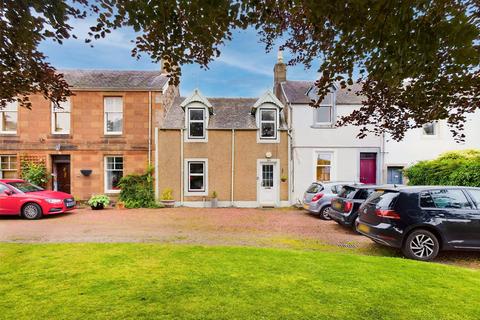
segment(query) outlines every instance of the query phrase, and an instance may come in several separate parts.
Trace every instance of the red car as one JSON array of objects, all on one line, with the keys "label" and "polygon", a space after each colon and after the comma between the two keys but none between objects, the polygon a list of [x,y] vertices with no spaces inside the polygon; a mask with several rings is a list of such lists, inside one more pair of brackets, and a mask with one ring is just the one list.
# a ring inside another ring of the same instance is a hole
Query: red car
[{"label": "red car", "polygon": [[20,215],[27,219],[38,219],[45,215],[64,213],[73,210],[76,204],[72,195],[62,192],[45,190],[40,187],[19,179],[0,179],[0,215]]}]

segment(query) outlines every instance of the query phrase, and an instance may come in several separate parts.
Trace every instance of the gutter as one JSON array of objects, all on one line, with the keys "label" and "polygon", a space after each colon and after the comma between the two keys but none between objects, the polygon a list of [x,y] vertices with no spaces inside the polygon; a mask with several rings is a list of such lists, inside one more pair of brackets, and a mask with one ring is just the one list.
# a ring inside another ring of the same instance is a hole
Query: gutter
[{"label": "gutter", "polygon": [[159,150],[158,149],[158,127],[155,127],[155,154],[154,161],[155,159],[154,165],[155,185],[155,197],[158,201],[159,199],[159,178],[158,165],[159,167],[158,154]]},{"label": "gutter", "polygon": [[184,199],[184,130],[182,127],[180,130],[180,140],[181,138],[180,145],[180,172],[180,195],[181,195],[180,199],[181,205],[183,205]]},{"label": "gutter", "polygon": [[150,167],[151,163],[151,154],[152,134],[152,91],[149,91],[148,104],[148,164]]},{"label": "gutter", "polygon": [[234,204],[234,180],[235,160],[235,129],[232,129],[232,139],[231,144],[232,142],[231,153],[231,194],[230,196],[231,200],[231,205],[233,208]]},{"label": "gutter", "polygon": [[288,187],[289,190],[288,195],[288,200],[291,205],[292,197],[295,190],[295,183],[294,185],[295,177],[295,168],[293,160],[293,151],[294,147],[292,123],[293,111],[292,105],[288,99],[288,97],[285,93],[282,83],[279,83],[282,93],[286,100],[287,104],[288,120],[287,122],[288,126],[288,130],[287,134],[289,138],[288,141],[288,172],[289,170]]}]

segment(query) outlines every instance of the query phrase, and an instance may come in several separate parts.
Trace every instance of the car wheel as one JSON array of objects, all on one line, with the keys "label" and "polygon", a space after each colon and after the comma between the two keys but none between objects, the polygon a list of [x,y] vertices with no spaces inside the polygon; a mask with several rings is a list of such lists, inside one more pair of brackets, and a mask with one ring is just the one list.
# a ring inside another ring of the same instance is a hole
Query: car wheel
[{"label": "car wheel", "polygon": [[319,218],[323,220],[331,220],[330,215],[329,217],[330,206],[325,206],[327,207],[322,208],[319,213]]},{"label": "car wheel", "polygon": [[22,214],[24,218],[31,220],[38,219],[42,217],[42,210],[40,206],[38,204],[34,203],[27,203],[22,209]]},{"label": "car wheel", "polygon": [[435,258],[439,252],[440,246],[439,242],[436,236],[432,233],[426,230],[416,230],[411,233],[407,238],[403,246],[402,250],[405,256],[411,259],[423,261],[429,261]]}]

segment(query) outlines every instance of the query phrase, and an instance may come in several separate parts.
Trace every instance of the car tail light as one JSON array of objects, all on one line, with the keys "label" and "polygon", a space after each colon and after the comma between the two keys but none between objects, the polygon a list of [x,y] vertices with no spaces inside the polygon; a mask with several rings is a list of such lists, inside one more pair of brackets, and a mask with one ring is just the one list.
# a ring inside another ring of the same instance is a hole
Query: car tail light
[{"label": "car tail light", "polygon": [[353,203],[351,202],[346,202],[348,201],[344,202],[344,206],[343,208],[344,212],[350,212],[353,206]]},{"label": "car tail light", "polygon": [[388,218],[393,219],[400,219],[400,215],[394,210],[390,210],[379,209],[375,210],[375,214],[380,217]]},{"label": "car tail light", "polygon": [[311,201],[315,202],[316,201],[317,201],[322,198],[324,194],[322,193],[318,193],[320,194],[317,194],[313,197]]}]

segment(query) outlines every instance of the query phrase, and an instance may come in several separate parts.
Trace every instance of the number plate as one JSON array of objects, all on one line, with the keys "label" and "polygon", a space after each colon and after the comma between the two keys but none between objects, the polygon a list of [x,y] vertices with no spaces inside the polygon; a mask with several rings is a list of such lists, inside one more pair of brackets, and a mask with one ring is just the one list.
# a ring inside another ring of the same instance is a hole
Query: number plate
[{"label": "number plate", "polygon": [[369,233],[370,229],[369,226],[363,224],[359,224],[358,226],[358,230],[362,232]]},{"label": "number plate", "polygon": [[74,200],[69,199],[68,198],[65,202],[66,207],[69,208],[74,207],[76,203],[75,202]]}]

